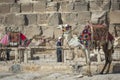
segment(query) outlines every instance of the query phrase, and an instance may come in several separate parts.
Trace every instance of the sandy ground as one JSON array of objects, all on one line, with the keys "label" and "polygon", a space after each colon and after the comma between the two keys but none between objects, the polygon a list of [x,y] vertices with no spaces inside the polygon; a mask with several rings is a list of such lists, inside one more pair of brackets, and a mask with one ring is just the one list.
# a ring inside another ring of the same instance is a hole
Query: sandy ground
[{"label": "sandy ground", "polygon": [[[79,73],[80,74],[76,73],[71,73],[57,72],[43,71],[45,70],[41,71],[36,71],[20,72],[14,73],[7,70],[5,70],[10,68],[7,66],[10,66],[14,63],[11,61],[7,63],[3,61],[0,61],[0,80],[120,80],[120,73],[114,74],[116,73],[106,74],[102,74],[104,75],[98,74],[93,74],[91,77],[85,76]],[[56,64],[56,60],[55,56],[50,55],[45,56],[46,55],[43,55],[39,56],[39,60],[35,60],[29,63],[32,63],[32,65],[37,64],[40,65],[38,64],[47,63],[47,64],[50,63],[56,65],[60,65],[61,67],[61,64]],[[45,59],[44,60],[44,56],[47,58]],[[62,65],[64,66],[63,63]],[[94,66],[93,68],[95,68]],[[34,64],[33,63],[34,61]]]},{"label": "sandy ground", "polygon": [[40,72],[36,72],[22,73],[16,73],[18,74],[14,73],[6,72],[1,72],[0,75],[0,80],[119,80],[120,78],[120,74],[119,73],[117,74],[106,74],[102,75],[98,74],[99,75],[94,75],[91,77],[85,76],[80,75],[82,74],[72,74],[58,73],[52,73],[46,72],[48,73]]}]

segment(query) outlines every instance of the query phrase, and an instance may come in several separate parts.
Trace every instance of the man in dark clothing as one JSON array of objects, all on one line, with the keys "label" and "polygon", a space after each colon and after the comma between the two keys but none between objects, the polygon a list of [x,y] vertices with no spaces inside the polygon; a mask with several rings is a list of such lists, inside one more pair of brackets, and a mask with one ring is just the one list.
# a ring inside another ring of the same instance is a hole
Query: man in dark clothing
[{"label": "man in dark clothing", "polygon": [[56,54],[57,52],[57,62],[62,62],[62,47],[61,49],[62,43],[62,37],[59,37],[56,45],[57,47]]},{"label": "man in dark clothing", "polygon": [[10,60],[10,52],[11,50],[10,49],[6,49],[6,60]]}]

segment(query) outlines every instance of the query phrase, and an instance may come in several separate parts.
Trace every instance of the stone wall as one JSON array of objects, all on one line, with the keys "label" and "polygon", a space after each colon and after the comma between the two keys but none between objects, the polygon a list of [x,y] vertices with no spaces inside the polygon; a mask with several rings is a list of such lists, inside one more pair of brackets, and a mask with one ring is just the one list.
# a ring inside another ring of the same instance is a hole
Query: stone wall
[{"label": "stone wall", "polygon": [[[109,13],[111,12],[118,11],[120,15],[120,0],[0,0],[0,24],[2,28],[7,27],[11,25],[13,25],[20,28],[23,33],[27,34],[27,37],[28,35],[30,39],[33,35],[36,35],[40,33],[40,26],[42,26],[43,34],[43,35],[48,37],[52,37],[54,32],[55,32],[55,37],[57,37],[61,34],[58,33],[62,33],[57,28],[57,26],[61,24],[70,24],[74,30],[75,27],[77,27],[75,31],[78,33],[79,33],[81,28],[87,23],[85,22],[89,20],[91,21],[96,24],[96,23],[100,23],[103,19],[105,22],[109,21]],[[35,32],[30,32],[33,30]],[[112,25],[111,27],[113,27]],[[112,23],[113,25],[113,22]]]}]

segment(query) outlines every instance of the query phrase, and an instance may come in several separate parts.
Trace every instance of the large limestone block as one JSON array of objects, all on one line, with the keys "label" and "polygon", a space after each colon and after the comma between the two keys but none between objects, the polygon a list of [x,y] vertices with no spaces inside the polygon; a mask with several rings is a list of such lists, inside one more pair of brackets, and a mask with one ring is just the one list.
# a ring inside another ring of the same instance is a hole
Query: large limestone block
[{"label": "large limestone block", "polygon": [[16,1],[14,0],[0,0],[0,3],[14,3]]},{"label": "large limestone block", "polygon": [[78,23],[77,22],[77,16],[78,18],[77,13],[62,13],[62,20],[63,24],[69,24],[70,25]]},{"label": "large limestone block", "polygon": [[92,11],[91,20],[92,23],[95,24],[102,23],[100,22],[106,21],[106,15],[107,17],[106,11]]},{"label": "large limestone block", "polygon": [[58,9],[62,12],[72,12],[74,8],[74,4],[71,2],[60,2],[60,9]]},{"label": "large limestone block", "polygon": [[19,3],[28,3],[32,2],[32,0],[19,0]]},{"label": "large limestone block", "polygon": [[41,2],[34,3],[33,6],[33,12],[45,12],[46,10],[46,5],[47,7],[46,1],[39,1]]},{"label": "large limestone block", "polygon": [[94,0],[90,1],[90,11],[98,11],[101,10],[99,11],[104,10],[109,10],[110,8],[110,0]]},{"label": "large limestone block", "polygon": [[59,6],[57,2],[49,2],[48,4],[47,2],[47,7],[46,11],[58,11]]},{"label": "large limestone block", "polygon": [[10,11],[10,5],[8,4],[0,4],[0,14],[3,14],[11,12]]},{"label": "large limestone block", "polygon": [[24,26],[24,30],[23,30],[25,35],[26,35],[28,39],[29,37],[29,39],[33,37],[35,35],[39,35],[41,33],[40,26],[32,25],[30,26]]},{"label": "large limestone block", "polygon": [[84,12],[79,12],[78,15],[78,24],[85,24],[87,22],[85,21],[89,21],[91,17],[91,13],[88,11]]},{"label": "large limestone block", "polygon": [[51,13],[48,18],[48,25],[51,26],[55,26],[61,24],[61,14],[59,13]]},{"label": "large limestone block", "polygon": [[0,15],[0,24],[3,24],[4,22],[4,16]]},{"label": "large limestone block", "polygon": [[120,1],[118,0],[111,0],[111,9],[114,10],[120,10]]},{"label": "large limestone block", "polygon": [[[115,49],[113,56],[112,54],[112,59],[116,61],[119,61],[120,59],[120,54],[119,56],[120,50],[118,49],[119,50]],[[120,29],[119,28],[119,30],[120,30]]]},{"label": "large limestone block", "polygon": [[120,11],[112,11],[108,14],[111,14],[109,16],[110,20],[110,24],[120,24],[120,16],[119,18],[120,14]]},{"label": "large limestone block", "polygon": [[24,15],[25,25],[32,25],[37,23],[37,15],[35,14],[26,14]]},{"label": "large limestone block", "polygon": [[11,7],[11,12],[14,13],[19,13],[20,11],[20,4],[13,4]]},{"label": "large limestone block", "polygon": [[37,24],[46,24],[47,22],[47,20],[49,16],[49,14],[45,13],[47,14],[38,14],[37,17]]},{"label": "large limestone block", "polygon": [[74,11],[78,12],[83,11],[88,11],[88,3],[86,2],[81,2],[83,3],[79,2],[74,2]]},{"label": "large limestone block", "polygon": [[21,15],[14,14],[10,14],[6,16],[5,19],[5,24],[10,25],[23,25],[24,23],[24,17]]},{"label": "large limestone block", "polygon": [[54,31],[54,27],[52,26],[44,26],[43,29],[43,36],[45,36],[47,38],[51,37],[52,38],[54,34],[56,35],[56,33],[53,33]]},{"label": "large limestone block", "polygon": [[22,3],[21,6],[21,12],[32,12],[33,10],[33,4],[31,3]]}]

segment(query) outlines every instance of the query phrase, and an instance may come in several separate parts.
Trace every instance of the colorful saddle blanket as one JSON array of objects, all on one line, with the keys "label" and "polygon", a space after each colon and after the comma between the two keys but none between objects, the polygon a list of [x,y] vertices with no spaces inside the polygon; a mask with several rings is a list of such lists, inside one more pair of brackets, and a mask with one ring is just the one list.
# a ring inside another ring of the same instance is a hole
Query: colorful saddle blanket
[{"label": "colorful saddle blanket", "polygon": [[86,26],[85,26],[84,30],[82,32],[79,37],[80,43],[84,44],[87,48],[88,47],[90,42],[92,41],[90,40],[97,41],[103,41],[108,40],[112,41],[114,39],[112,35],[108,32],[108,28],[104,25],[90,25],[92,26],[88,25]]},{"label": "colorful saddle blanket", "polygon": [[89,26],[85,26],[85,28],[82,32],[79,37],[80,43],[84,44],[87,48],[89,43],[89,42],[91,39],[91,32],[90,28],[87,27]]}]

